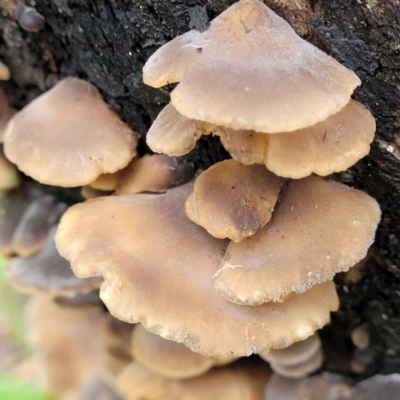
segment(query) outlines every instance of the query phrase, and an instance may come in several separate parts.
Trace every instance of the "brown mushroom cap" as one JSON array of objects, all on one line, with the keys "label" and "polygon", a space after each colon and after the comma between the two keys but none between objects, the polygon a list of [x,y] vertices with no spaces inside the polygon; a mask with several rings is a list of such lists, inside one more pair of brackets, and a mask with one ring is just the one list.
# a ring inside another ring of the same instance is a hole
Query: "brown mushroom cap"
[{"label": "brown mushroom cap", "polygon": [[317,286],[304,294],[293,296],[282,304],[266,304],[259,307],[244,307],[225,301],[212,288],[212,278],[223,256],[227,242],[213,238],[186,217],[183,204],[192,188],[189,184],[169,190],[166,194],[156,195],[143,194],[103,197],[75,205],[64,214],[56,236],[56,241],[59,252],[71,262],[74,271],[79,277],[104,276],[105,281],[101,288],[101,297],[112,314],[119,319],[132,323],[141,321],[146,329],[167,339],[182,342],[194,351],[210,356],[222,357],[248,355],[273,348],[282,348],[307,337],[329,320],[329,311],[336,309],[338,302],[334,286],[331,282]]},{"label": "brown mushroom cap", "polygon": [[15,287],[26,292],[43,292],[53,296],[72,296],[79,293],[86,293],[99,287],[103,279],[97,277],[85,279],[77,278],[72,271],[70,264],[66,259],[60,256],[55,246],[54,237],[57,227],[53,227],[48,236],[45,247],[41,252],[29,257],[14,257],[9,262],[6,271],[7,275]]},{"label": "brown mushroom cap", "polygon": [[251,236],[266,224],[270,219],[281,188],[285,181],[267,170],[263,165],[255,165],[245,166],[234,160],[225,160],[214,165],[201,174],[195,181],[193,192],[188,198],[185,204],[185,210],[187,215],[192,221],[206,229],[211,235],[217,238],[228,238],[236,242]]},{"label": "brown mushroom cap", "polygon": [[258,0],[241,0],[217,17],[206,32],[200,33],[191,31],[173,40],[154,53],[147,62],[143,70],[145,83],[157,87],[176,81],[181,81],[171,94],[171,102],[181,114],[187,117],[238,130],[251,130],[268,133],[289,132],[313,125],[336,113],[347,104],[353,91],[361,83],[356,75],[319,49],[297,36],[289,24]]},{"label": "brown mushroom cap", "polygon": [[65,78],[50,90],[33,101],[10,120],[4,135],[4,147],[7,158],[18,166],[21,171],[42,183],[66,187],[85,185],[93,181],[102,174],[115,172],[126,166],[136,153],[137,134],[130,130],[107,105],[102,99],[96,88],[89,83],[75,78]]},{"label": "brown mushroom cap", "polygon": [[268,368],[264,368],[260,365],[254,366],[246,364],[213,369],[204,375],[191,379],[179,380],[169,379],[158,375],[140,366],[138,363],[134,362],[121,374],[117,384],[118,388],[127,400],[140,400],[144,399],[153,400],[203,400],[207,399],[218,400],[257,400],[261,399],[263,389],[270,376],[270,372]]},{"label": "brown mushroom cap", "polygon": [[9,80],[11,76],[10,72],[8,68],[5,64],[0,61],[0,80]]},{"label": "brown mushroom cap", "polygon": [[374,239],[375,231],[381,215],[378,203],[365,193],[335,182],[326,181],[314,175],[304,179],[291,181],[275,209],[271,221],[253,236],[245,241],[237,243],[230,243],[221,266],[214,279],[214,288],[228,300],[241,304],[255,305],[270,301],[280,302],[293,293],[303,293],[315,284],[331,280],[336,273],[346,271],[365,256]]},{"label": "brown mushroom cap", "polygon": [[257,132],[249,131],[219,130],[218,134],[221,138],[221,142],[233,158],[245,164],[264,163],[267,168],[279,176],[297,179],[305,177],[313,173],[323,176],[336,172],[345,170],[367,154],[374,136],[375,128],[375,123],[374,119],[367,109],[359,103],[351,100],[342,110],[316,125],[292,132],[269,135]]},{"label": "brown mushroom cap", "polygon": [[172,104],[168,104],[159,114],[151,126],[146,135],[146,141],[151,150],[157,153],[162,153],[171,156],[181,156],[186,154],[193,150],[198,139],[203,135],[208,135],[210,132],[209,125],[200,121],[196,121],[185,117],[178,112]]},{"label": "brown mushroom cap", "polygon": [[195,377],[203,374],[217,364],[219,365],[233,361],[231,357],[224,360],[204,356],[194,352],[184,345],[161,337],[145,330],[142,325],[138,324],[135,327],[132,337],[132,343],[131,350],[134,360],[147,369],[157,374],[168,378],[179,379],[186,379]]},{"label": "brown mushroom cap", "polygon": [[179,164],[175,158],[156,154],[158,155],[146,155],[133,162],[124,169],[119,178],[116,188],[116,194],[132,194],[144,192],[159,193],[164,193],[167,189],[178,186],[191,180],[194,176],[194,171],[193,164],[189,163],[183,164]]}]

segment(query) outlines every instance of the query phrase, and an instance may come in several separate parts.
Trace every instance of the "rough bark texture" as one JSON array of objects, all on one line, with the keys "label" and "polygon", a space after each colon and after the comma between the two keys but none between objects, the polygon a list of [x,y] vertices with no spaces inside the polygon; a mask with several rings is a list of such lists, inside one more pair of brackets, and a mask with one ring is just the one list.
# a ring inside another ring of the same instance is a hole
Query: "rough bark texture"
[{"label": "rough bark texture", "polygon": [[[369,260],[355,270],[360,274],[343,275],[336,278],[341,300],[341,310],[333,316],[333,323],[323,332],[328,356],[327,368],[350,374],[348,361],[353,348],[349,340],[350,329],[366,321],[372,335],[372,347],[375,359],[364,374],[395,372],[400,368],[400,163],[400,14],[398,0],[375,1],[371,0],[266,0],[265,3],[290,22],[299,34],[319,47],[356,72],[363,83],[354,96],[369,108],[377,120],[378,130],[370,155],[355,166],[345,178],[353,177],[349,184],[366,191],[378,200],[383,210],[383,216]],[[145,61],[159,46],[190,29],[204,30],[211,19],[235,1],[226,0],[42,0],[37,2],[36,8],[46,19],[46,28],[38,33],[31,33],[21,29],[13,16],[14,0],[2,0],[0,4],[0,60],[10,67],[13,81],[0,85],[11,95],[16,106],[21,107],[43,91],[51,87],[60,78],[69,75],[87,78],[99,88],[107,101],[131,127],[144,135],[151,122],[168,99],[168,88],[157,90],[146,87],[142,81],[141,70]],[[194,152],[184,158],[203,168],[226,156],[217,139],[208,138],[200,140]],[[143,141],[140,151],[147,151]],[[339,358],[338,351],[344,351]]]}]

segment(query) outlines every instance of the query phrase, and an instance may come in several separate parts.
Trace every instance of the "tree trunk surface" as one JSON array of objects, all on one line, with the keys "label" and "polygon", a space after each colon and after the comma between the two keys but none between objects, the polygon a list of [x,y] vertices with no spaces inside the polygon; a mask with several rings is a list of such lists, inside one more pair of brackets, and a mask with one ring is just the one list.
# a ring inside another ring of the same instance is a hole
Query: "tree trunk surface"
[{"label": "tree trunk surface", "polygon": [[[358,266],[350,273],[337,275],[336,281],[341,303],[340,311],[332,315],[332,323],[322,331],[326,356],[326,369],[351,375],[349,363],[354,347],[349,340],[351,329],[366,322],[371,335],[371,347],[374,359],[362,376],[400,371],[400,108],[400,6],[398,0],[265,0],[266,4],[287,20],[301,36],[325,51],[347,67],[355,71],[362,81],[362,85],[353,96],[368,107],[377,120],[377,133],[369,155],[349,170],[352,181],[347,184],[366,191],[379,202],[383,213],[375,244],[370,251],[367,261]],[[139,152],[147,152],[144,136],[152,121],[169,99],[169,87],[157,90],[144,86],[142,79],[142,67],[150,55],[160,46],[190,29],[205,30],[211,20],[235,1],[231,0],[43,0],[26,2],[43,15],[46,22],[45,29],[35,33],[22,30],[14,16],[15,0],[0,0],[0,60],[10,68],[13,79],[0,85],[10,95],[15,106],[19,109],[65,76],[77,76],[91,81],[101,92],[105,99],[131,127],[142,135]],[[207,137],[199,141],[197,147],[183,159],[192,161],[199,168],[205,168],[227,156],[217,139]],[[59,190],[60,196],[72,196],[64,191]]]}]

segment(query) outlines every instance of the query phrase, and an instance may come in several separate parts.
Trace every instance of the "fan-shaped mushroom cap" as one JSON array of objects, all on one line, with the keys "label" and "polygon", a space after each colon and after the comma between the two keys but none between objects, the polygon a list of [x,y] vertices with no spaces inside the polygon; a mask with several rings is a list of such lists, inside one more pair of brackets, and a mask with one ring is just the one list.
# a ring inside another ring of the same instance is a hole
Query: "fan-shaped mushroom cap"
[{"label": "fan-shaped mushroom cap", "polygon": [[167,189],[178,186],[191,180],[194,176],[194,171],[193,164],[189,163],[183,164],[178,164],[176,159],[163,155],[146,155],[132,163],[121,173],[116,190],[116,194],[132,194],[144,192],[161,193],[165,192]]},{"label": "fan-shaped mushroom cap", "polygon": [[22,216],[15,230],[13,237],[13,248],[15,253],[25,257],[33,255],[44,247],[51,227],[57,222],[62,213],[66,210],[67,206],[62,203],[56,203],[53,196],[43,194],[35,200],[31,202]]},{"label": "fan-shaped mushroom cap", "polygon": [[111,111],[101,97],[97,89],[87,82],[74,78],[65,78],[50,90],[33,101],[10,120],[4,135],[4,147],[7,158],[18,166],[21,171],[42,183],[67,187],[84,185],[93,181],[102,174],[115,172],[126,166],[136,153],[137,135]]},{"label": "fan-shaped mushroom cap", "polygon": [[332,279],[335,274],[347,270],[365,256],[374,239],[375,231],[380,218],[380,209],[376,201],[365,193],[335,182],[326,181],[313,175],[305,179],[291,181],[277,206],[269,223],[249,239],[238,243],[230,243],[221,266],[214,279],[214,288],[228,300],[241,304],[255,305],[270,301],[280,302],[293,293],[302,293],[314,285]]},{"label": "fan-shaped mushroom cap", "polygon": [[201,174],[195,181],[193,192],[188,198],[185,204],[185,210],[187,215],[192,221],[206,229],[211,235],[217,238],[228,238],[236,242],[251,236],[261,228],[269,221],[280,191],[285,181],[267,170],[263,165],[255,165],[245,166],[234,160],[225,160],[214,165]]},{"label": "fan-shaped mushroom cap", "polygon": [[374,136],[375,128],[375,123],[374,119],[367,109],[356,101],[350,101],[344,108],[324,121],[303,129],[292,132],[271,135],[250,131],[220,130],[216,133],[220,136],[223,145],[233,158],[245,164],[264,163],[268,169],[280,176],[297,179],[305,177],[313,173],[323,176],[347,169],[368,153]]},{"label": "fan-shaped mushroom cap", "polygon": [[261,400],[263,389],[270,375],[269,369],[258,366],[244,365],[246,366],[236,365],[213,369],[204,375],[191,379],[179,380],[169,379],[158,375],[140,366],[138,363],[134,362],[120,375],[118,382],[118,388],[127,400],[168,400],[172,399],[177,400],[203,400],[207,399],[218,400]]},{"label": "fan-shaped mushroom cap", "polygon": [[195,353],[183,344],[168,340],[147,331],[140,324],[135,327],[132,337],[132,345],[131,349],[134,360],[147,369],[157,374],[168,378],[179,379],[186,379],[201,375],[215,365],[232,362],[233,358],[229,358],[224,360],[208,357]]},{"label": "fan-shaped mushroom cap", "polygon": [[186,154],[193,150],[197,141],[202,135],[206,135],[210,133],[209,125],[200,121],[196,121],[185,117],[178,112],[172,104],[168,104],[159,114],[151,126],[146,135],[146,141],[151,150],[157,153],[162,153],[171,156],[181,156]]},{"label": "fan-shaped mushroom cap", "polygon": [[7,66],[3,63],[0,60],[0,80],[9,80],[11,75],[9,70]]},{"label": "fan-shaped mushroom cap", "polygon": [[238,130],[246,129],[268,133],[289,132],[316,124],[337,112],[347,104],[353,91],[361,83],[356,75],[319,49],[297,36],[289,24],[258,0],[243,0],[236,3],[214,20],[205,33],[188,32],[160,48],[147,62],[143,70],[145,83],[157,87],[176,81],[181,81],[171,94],[171,101],[178,111],[187,117]]},{"label": "fan-shaped mushroom cap", "polygon": [[53,296],[72,296],[75,294],[88,292],[99,287],[102,281],[101,278],[95,277],[84,279],[77,278],[73,273],[69,262],[64,258],[60,256],[55,246],[54,238],[56,227],[53,227],[49,234],[44,248],[41,252],[29,257],[14,257],[9,261],[6,272],[8,276],[16,288],[23,291],[30,292],[43,292]]},{"label": "fan-shaped mushroom cap", "polygon": [[268,304],[258,307],[244,307],[225,301],[212,288],[212,278],[223,256],[227,242],[213,238],[186,217],[183,206],[192,186],[188,184],[170,190],[165,194],[155,195],[143,194],[103,197],[75,205],[64,214],[56,236],[57,248],[71,262],[74,272],[81,277],[104,275],[105,281],[101,289],[101,297],[112,314],[119,319],[132,323],[141,321],[147,330],[177,342],[182,342],[194,351],[207,355],[221,357],[249,355],[254,352],[267,351],[270,347],[281,348],[306,338],[329,320],[329,310],[336,309],[338,302],[334,287],[331,283],[320,285],[301,295],[294,296],[282,304]]}]

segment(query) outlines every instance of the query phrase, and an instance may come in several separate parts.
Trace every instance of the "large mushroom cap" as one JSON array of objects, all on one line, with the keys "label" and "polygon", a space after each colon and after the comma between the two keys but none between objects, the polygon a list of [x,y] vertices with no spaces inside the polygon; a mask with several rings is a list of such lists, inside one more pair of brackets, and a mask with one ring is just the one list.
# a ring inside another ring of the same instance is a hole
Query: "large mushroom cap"
[{"label": "large mushroom cap", "polygon": [[226,301],[212,288],[212,278],[222,260],[227,242],[213,238],[206,231],[189,220],[185,215],[183,204],[191,190],[191,184],[169,190],[166,194],[157,195],[141,194],[98,198],[73,206],[64,214],[56,236],[56,242],[61,254],[71,262],[74,272],[81,277],[104,275],[105,280],[101,289],[101,296],[111,313],[119,319],[132,323],[141,321],[146,329],[169,339],[184,343],[195,352],[218,357],[241,356],[274,348],[286,347],[295,341],[305,339],[329,320],[329,311],[336,309],[338,304],[334,286],[331,282],[316,286],[304,294],[293,296],[282,304],[267,304],[257,307],[240,306]]},{"label": "large mushroom cap", "polygon": [[188,198],[185,204],[186,214],[192,221],[203,227],[213,236],[217,238],[228,238],[236,242],[251,236],[266,224],[270,219],[281,188],[285,181],[267,170],[263,165],[255,165],[245,166],[234,160],[225,160],[214,165],[201,174],[195,181],[193,192]]},{"label": "large mushroom cap", "polygon": [[251,238],[238,243],[230,243],[220,269],[214,278],[214,287],[228,300],[242,304],[259,304],[270,301],[283,301],[290,293],[302,293],[314,285],[332,279],[336,273],[346,271],[365,256],[374,239],[375,231],[380,218],[380,209],[376,201],[365,193],[338,183],[326,181],[315,176],[311,176],[305,179],[291,181],[275,209],[271,221]]},{"label": "large mushroom cap", "polygon": [[175,39],[158,50],[148,61],[143,70],[145,83],[157,87],[176,81],[180,82],[171,95],[172,103],[180,113],[190,118],[208,122],[237,130],[247,129],[262,132],[273,133],[294,131],[314,124],[337,112],[347,104],[353,91],[360,83],[358,77],[322,51],[297,36],[289,24],[258,0],[243,0],[236,3],[214,20],[207,32],[201,33],[191,31]]},{"label": "large mushroom cap", "polygon": [[101,174],[112,173],[126,166],[136,153],[137,135],[111,111],[101,97],[97,89],[87,82],[74,78],[65,78],[53,88],[33,101],[10,120],[4,135],[4,148],[7,158],[18,166],[21,171],[42,183],[67,187],[84,185],[93,181]]}]

